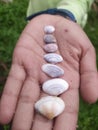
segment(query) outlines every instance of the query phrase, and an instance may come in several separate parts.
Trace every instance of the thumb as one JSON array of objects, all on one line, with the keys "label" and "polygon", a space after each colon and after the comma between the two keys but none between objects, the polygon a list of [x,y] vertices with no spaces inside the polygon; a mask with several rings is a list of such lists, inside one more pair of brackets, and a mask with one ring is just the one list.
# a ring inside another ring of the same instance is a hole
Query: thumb
[{"label": "thumb", "polygon": [[81,60],[80,67],[80,74],[81,78],[80,91],[81,95],[85,101],[89,102],[90,103],[94,103],[98,98],[98,74],[96,64],[96,59],[95,50],[93,46],[90,46],[90,47],[82,58]]}]

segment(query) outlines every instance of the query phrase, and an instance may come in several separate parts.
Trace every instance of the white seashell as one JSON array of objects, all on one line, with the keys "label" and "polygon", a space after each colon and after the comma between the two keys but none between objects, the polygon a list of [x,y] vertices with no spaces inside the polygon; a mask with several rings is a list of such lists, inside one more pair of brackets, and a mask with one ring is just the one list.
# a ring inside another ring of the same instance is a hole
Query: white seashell
[{"label": "white seashell", "polygon": [[46,34],[44,37],[44,42],[47,43],[56,43],[56,39],[53,35],[49,34]]},{"label": "white seashell", "polygon": [[64,70],[59,67],[59,66],[51,64],[44,64],[42,67],[42,71],[48,75],[49,76],[53,78],[59,77],[63,75],[64,74]]},{"label": "white seashell", "polygon": [[44,27],[44,32],[50,34],[54,32],[55,31],[55,27],[51,25],[48,25]]},{"label": "white seashell", "polygon": [[69,86],[69,85],[65,80],[58,78],[54,79],[52,79],[47,81],[43,83],[42,87],[43,91],[51,95],[57,96],[57,95],[61,94],[67,90],[68,90]]},{"label": "white seashell", "polygon": [[51,43],[52,44],[48,44],[44,45],[44,50],[49,53],[52,53],[57,51],[58,49],[58,48],[57,44]]},{"label": "white seashell", "polygon": [[35,103],[35,108],[38,112],[44,116],[49,119],[52,119],[60,114],[64,111],[65,105],[64,101],[60,98],[59,97],[51,96],[46,96],[48,97],[44,97],[40,99],[40,100]]},{"label": "white seashell", "polygon": [[58,63],[63,61],[63,57],[60,55],[55,53],[51,53],[49,54],[45,54],[44,57],[45,60],[50,63]]}]

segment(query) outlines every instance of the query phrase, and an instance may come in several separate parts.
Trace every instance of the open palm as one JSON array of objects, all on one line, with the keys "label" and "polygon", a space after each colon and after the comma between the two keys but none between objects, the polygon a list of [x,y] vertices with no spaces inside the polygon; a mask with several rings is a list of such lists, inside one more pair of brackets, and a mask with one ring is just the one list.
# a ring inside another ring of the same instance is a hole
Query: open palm
[{"label": "open palm", "polygon": [[[4,89],[0,103],[0,122],[5,124],[9,122],[13,119],[12,130],[41,130],[45,129],[50,130],[74,130],[76,129],[79,105],[79,91],[83,98],[90,103],[92,103],[96,101],[98,97],[98,78],[96,66],[96,60],[95,51],[92,45],[87,37],[80,27],[75,23],[71,22],[71,21],[59,16],[41,15],[32,20],[26,27],[20,37],[14,51],[11,69],[7,80]],[[61,77],[69,83],[70,87],[68,91],[60,95],[60,96],[64,101],[66,105],[65,109],[63,113],[53,120],[49,120],[38,114],[34,110],[34,105],[37,100],[41,97],[47,95],[41,90],[41,86],[43,82],[51,78],[42,72],[41,67],[45,62],[42,56],[46,53],[43,49],[44,43],[43,39],[44,33],[43,29],[45,25],[53,25],[56,29],[54,34],[57,40],[58,49],[57,53],[63,56],[64,61],[58,65],[65,70],[65,74]]]}]

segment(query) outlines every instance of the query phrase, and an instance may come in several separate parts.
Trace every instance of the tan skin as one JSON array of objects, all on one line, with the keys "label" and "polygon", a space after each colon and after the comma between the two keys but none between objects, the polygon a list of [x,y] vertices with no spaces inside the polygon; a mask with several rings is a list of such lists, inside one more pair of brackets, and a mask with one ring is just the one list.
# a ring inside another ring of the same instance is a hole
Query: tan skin
[{"label": "tan skin", "polygon": [[[4,124],[9,123],[13,118],[12,130],[41,130],[45,129],[50,130],[76,130],[79,105],[79,91],[84,100],[90,103],[94,103],[98,98],[98,77],[96,65],[96,59],[95,50],[90,41],[79,25],[78,25],[70,20],[64,18],[60,16],[44,15],[40,15],[32,20],[28,24],[22,33],[16,45],[13,55],[12,65],[10,71],[9,75],[4,88],[0,103],[0,122]],[[41,84],[50,78],[41,71],[41,67],[45,62],[42,56],[46,53],[44,52],[43,47],[45,44],[43,40],[44,33],[43,29],[45,25],[53,25],[56,29],[53,35],[57,38],[58,49],[59,48],[57,52],[64,58],[63,62],[57,65],[64,69],[65,73],[63,77],[61,77],[69,83],[70,87],[68,91],[60,95],[60,96],[64,101],[66,105],[64,112],[53,120],[49,120],[34,111],[34,105],[37,100],[43,96],[48,95],[41,91]]]}]

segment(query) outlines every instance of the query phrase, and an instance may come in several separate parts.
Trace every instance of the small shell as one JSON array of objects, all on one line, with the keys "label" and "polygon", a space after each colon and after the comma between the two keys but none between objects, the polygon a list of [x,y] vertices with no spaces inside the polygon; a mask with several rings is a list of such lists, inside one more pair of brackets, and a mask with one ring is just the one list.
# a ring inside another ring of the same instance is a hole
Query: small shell
[{"label": "small shell", "polygon": [[42,86],[43,91],[51,95],[58,96],[58,95],[63,93],[64,92],[69,88],[69,85],[65,80],[58,78],[54,79],[52,79],[45,82],[44,83]]},{"label": "small shell", "polygon": [[49,53],[52,53],[57,51],[58,49],[58,48],[57,44],[51,43],[52,44],[48,44],[44,45],[44,50]]},{"label": "small shell", "polygon": [[65,106],[64,102],[61,98],[53,96],[46,96],[48,97],[44,97],[40,99],[40,100],[35,103],[35,108],[38,112],[44,116],[49,119],[52,119],[60,114],[64,111]]},{"label": "small shell", "polygon": [[51,64],[44,64],[42,67],[42,71],[48,75],[49,76],[53,78],[59,77],[63,75],[64,74],[64,70],[59,67],[59,66]]},{"label": "small shell", "polygon": [[55,30],[54,26],[50,25],[44,27],[44,32],[50,34],[54,32]]},{"label": "small shell", "polygon": [[63,57],[60,55],[55,53],[51,53],[49,54],[45,54],[44,57],[45,60],[50,63],[58,63],[63,61]]},{"label": "small shell", "polygon": [[44,42],[47,43],[56,43],[56,39],[53,35],[49,34],[46,34],[44,37]]}]

